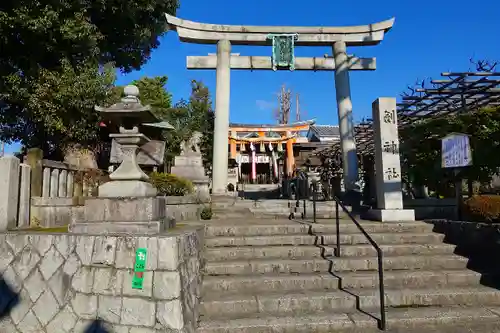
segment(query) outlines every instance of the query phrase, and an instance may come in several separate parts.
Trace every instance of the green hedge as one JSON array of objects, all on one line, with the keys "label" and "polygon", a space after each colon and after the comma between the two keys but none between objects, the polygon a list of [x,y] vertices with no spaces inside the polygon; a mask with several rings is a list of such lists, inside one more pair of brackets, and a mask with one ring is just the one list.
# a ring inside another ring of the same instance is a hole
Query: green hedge
[{"label": "green hedge", "polygon": [[192,182],[186,179],[176,176],[176,175],[158,172],[154,172],[149,175],[150,177],[150,182],[155,186],[158,191],[158,195],[171,196],[183,196],[192,193],[194,188]]},{"label": "green hedge", "polygon": [[465,201],[463,205],[463,214],[464,218],[468,220],[480,222],[495,223],[500,223],[500,195],[475,195]]}]

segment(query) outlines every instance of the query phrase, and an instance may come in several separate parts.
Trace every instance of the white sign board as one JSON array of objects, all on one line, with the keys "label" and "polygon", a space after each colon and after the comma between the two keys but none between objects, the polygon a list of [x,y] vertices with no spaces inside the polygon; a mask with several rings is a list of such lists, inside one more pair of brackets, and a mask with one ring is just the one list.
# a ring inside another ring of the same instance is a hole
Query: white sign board
[{"label": "white sign board", "polygon": [[457,133],[452,133],[441,139],[442,141],[442,168],[457,168],[464,167],[472,165],[472,154],[470,146],[469,136],[465,134]]}]

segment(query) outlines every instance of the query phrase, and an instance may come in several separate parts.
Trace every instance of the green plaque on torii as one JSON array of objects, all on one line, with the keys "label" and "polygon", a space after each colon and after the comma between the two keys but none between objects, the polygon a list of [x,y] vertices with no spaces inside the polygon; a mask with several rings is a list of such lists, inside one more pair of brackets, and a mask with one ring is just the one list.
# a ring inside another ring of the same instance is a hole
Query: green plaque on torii
[{"label": "green plaque on torii", "polygon": [[294,63],[295,59],[294,54],[294,43],[298,38],[298,34],[269,34],[267,38],[272,40],[272,60],[273,70],[275,71],[278,69],[288,69],[292,71],[296,68]]}]

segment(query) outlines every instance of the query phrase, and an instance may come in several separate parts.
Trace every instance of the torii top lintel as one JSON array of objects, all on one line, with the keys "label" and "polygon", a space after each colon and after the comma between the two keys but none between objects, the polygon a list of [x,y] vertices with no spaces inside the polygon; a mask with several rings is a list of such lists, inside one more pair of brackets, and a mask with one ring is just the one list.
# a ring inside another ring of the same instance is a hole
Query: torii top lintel
[{"label": "torii top lintel", "polygon": [[350,46],[375,45],[379,43],[383,40],[385,33],[391,29],[395,20],[394,18],[381,22],[368,25],[358,26],[332,27],[304,27],[282,26],[253,26],[223,25],[200,23],[181,19],[171,15],[165,14],[170,29],[176,30],[181,41],[185,42],[203,44],[215,44],[220,40],[228,40],[235,45],[271,45],[271,41],[267,38],[269,34],[298,34],[298,38],[295,42],[295,45],[304,46],[331,46],[334,42],[343,41]]}]

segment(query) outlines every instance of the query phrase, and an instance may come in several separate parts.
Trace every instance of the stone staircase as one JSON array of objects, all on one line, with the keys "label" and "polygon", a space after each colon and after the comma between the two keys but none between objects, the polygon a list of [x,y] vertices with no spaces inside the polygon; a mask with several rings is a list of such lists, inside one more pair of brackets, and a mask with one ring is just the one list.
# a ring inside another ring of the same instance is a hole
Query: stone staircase
[{"label": "stone staircase", "polygon": [[[232,198],[228,199],[220,200],[212,203],[212,209],[216,219],[235,219],[251,217],[252,218],[286,218],[290,212],[290,205],[295,206],[297,201],[291,200],[278,199],[270,200],[242,200],[238,198]],[[335,218],[335,204],[332,202],[325,202],[321,201],[316,203],[316,208],[317,218]],[[309,217],[312,217],[313,203],[309,199],[306,203],[306,210]],[[296,210],[296,216],[300,216],[303,209],[303,201],[301,200]],[[345,217],[343,213],[340,214]]]},{"label": "stone staircase", "polygon": [[[205,267],[198,333],[237,333],[378,332],[376,318],[380,317],[376,252],[351,221],[341,220],[341,258],[334,257],[336,226],[332,221],[315,224],[277,219],[255,219],[243,217],[210,222],[206,229]],[[382,248],[384,256],[388,332],[500,332],[500,290],[481,285],[481,274],[467,269],[468,259],[454,254],[454,246],[443,243],[443,235],[432,232],[433,225],[419,222],[385,223],[361,221],[364,228]]]}]

